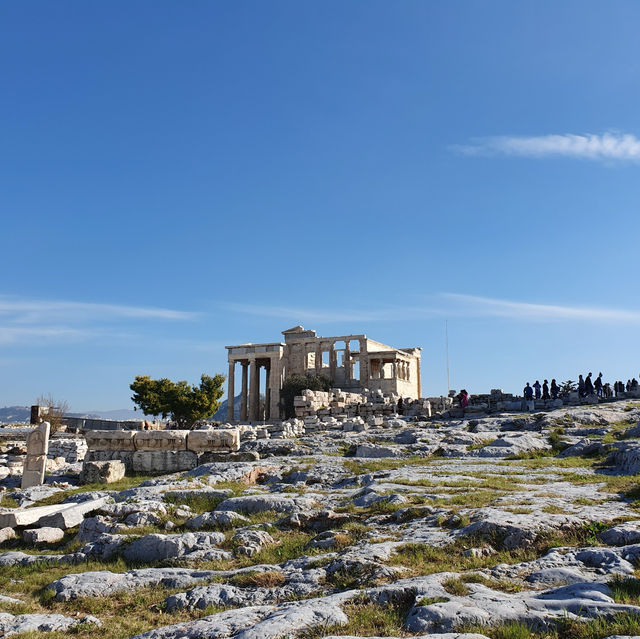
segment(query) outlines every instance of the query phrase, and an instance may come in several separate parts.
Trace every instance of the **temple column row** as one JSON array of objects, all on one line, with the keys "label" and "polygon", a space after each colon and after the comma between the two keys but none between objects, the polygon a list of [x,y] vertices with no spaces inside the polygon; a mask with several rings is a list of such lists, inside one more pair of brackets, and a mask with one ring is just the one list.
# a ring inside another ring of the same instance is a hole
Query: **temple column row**
[{"label": "temple column row", "polygon": [[[261,365],[254,360],[238,360],[242,367],[240,421],[257,421],[260,417],[260,371]],[[235,421],[234,407],[235,389],[235,367],[236,361],[229,362],[227,420]],[[265,365],[266,373],[266,418],[270,419],[272,390],[271,385],[271,369],[270,365]]]}]

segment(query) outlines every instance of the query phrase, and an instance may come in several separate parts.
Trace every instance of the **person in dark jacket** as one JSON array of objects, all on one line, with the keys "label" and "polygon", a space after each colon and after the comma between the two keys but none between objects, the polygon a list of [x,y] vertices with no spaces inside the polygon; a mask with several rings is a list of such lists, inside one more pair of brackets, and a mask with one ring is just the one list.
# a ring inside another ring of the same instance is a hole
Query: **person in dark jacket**
[{"label": "person in dark jacket", "polygon": [[535,396],[536,400],[541,398],[541,386],[538,380],[537,379],[533,386],[533,388],[535,392]]},{"label": "person in dark jacket", "polygon": [[582,374],[579,375],[578,384],[578,390],[580,398],[585,396],[585,382],[583,378]]},{"label": "person in dark jacket", "polygon": [[546,400],[550,399],[549,388],[548,380],[545,379],[542,386],[542,399]]},{"label": "person in dark jacket", "polygon": [[586,396],[592,395],[594,392],[594,388],[593,383],[591,378],[593,373],[589,372],[584,382],[584,391]]},{"label": "person in dark jacket", "polygon": [[557,384],[555,379],[552,379],[551,384],[550,391],[551,389],[551,396],[553,399],[557,399],[558,395],[559,395],[560,389],[558,385]]},{"label": "person in dark jacket", "polygon": [[594,387],[598,397],[602,397],[604,395],[603,388],[602,373],[600,372],[594,383]]}]

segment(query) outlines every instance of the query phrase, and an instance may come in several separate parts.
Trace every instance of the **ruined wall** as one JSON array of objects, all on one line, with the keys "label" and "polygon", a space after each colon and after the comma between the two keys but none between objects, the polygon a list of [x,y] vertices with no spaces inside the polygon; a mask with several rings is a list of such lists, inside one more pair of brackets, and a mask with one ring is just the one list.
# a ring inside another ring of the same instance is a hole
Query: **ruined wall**
[{"label": "ruined wall", "polygon": [[127,470],[135,472],[158,473],[175,472],[195,468],[200,462],[200,457],[204,454],[212,452],[221,453],[229,453],[237,451],[240,445],[240,434],[238,429],[212,429],[195,431],[178,430],[168,431],[87,431],[86,438],[89,451],[85,457],[85,461],[106,461],[118,459],[124,463]]}]

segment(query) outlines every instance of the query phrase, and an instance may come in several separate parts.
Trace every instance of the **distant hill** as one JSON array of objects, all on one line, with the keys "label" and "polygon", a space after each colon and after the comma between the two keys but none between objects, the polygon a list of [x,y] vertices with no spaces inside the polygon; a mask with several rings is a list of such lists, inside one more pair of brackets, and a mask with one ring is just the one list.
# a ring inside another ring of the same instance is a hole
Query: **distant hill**
[{"label": "distant hill", "polygon": [[[136,411],[129,409],[117,409],[108,411],[93,411],[68,413],[68,416],[77,417],[97,418],[121,421],[132,420],[143,420],[146,416],[140,411]],[[30,407],[20,406],[11,406],[9,407],[0,407],[0,422],[5,423],[30,423]]]},{"label": "distant hill", "polygon": [[[227,412],[228,400],[225,399],[221,404],[218,410],[214,415],[212,419],[214,421],[227,422]],[[241,395],[237,395],[234,399],[234,417],[237,421],[240,419],[241,403]],[[262,402],[265,398],[264,394],[259,395]]]},{"label": "distant hill", "polygon": [[22,406],[11,406],[9,407],[4,407],[0,408],[0,422],[7,423],[30,423],[30,407]]},{"label": "distant hill", "polygon": [[136,411],[129,409],[114,409],[116,410],[102,411],[89,411],[82,413],[68,413],[69,416],[78,417],[97,418],[121,421],[132,420],[143,420],[146,416],[140,411]]}]

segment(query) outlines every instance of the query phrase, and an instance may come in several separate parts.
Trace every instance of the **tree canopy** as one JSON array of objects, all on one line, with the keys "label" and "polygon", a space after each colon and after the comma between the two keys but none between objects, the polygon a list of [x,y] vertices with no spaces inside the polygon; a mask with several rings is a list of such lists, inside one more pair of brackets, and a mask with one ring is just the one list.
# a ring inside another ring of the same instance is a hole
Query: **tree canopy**
[{"label": "tree canopy", "polygon": [[157,379],[152,379],[148,376],[137,376],[129,388],[135,392],[131,399],[145,414],[156,416],[169,417],[178,424],[180,428],[190,429],[199,420],[210,418],[214,415],[220,404],[219,400],[224,394],[222,387],[225,380],[225,376],[218,374],[213,377],[203,374],[199,387],[189,385],[186,381],[173,382],[167,378]]},{"label": "tree canopy", "polygon": [[287,377],[284,382],[280,395],[286,419],[295,417],[294,398],[300,395],[304,389],[323,391],[328,391],[331,387],[331,381],[326,375],[318,374],[306,374],[302,375],[298,374]]}]

